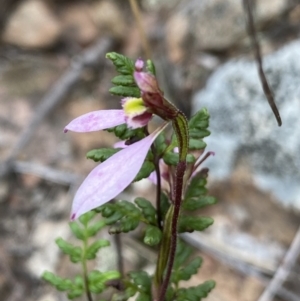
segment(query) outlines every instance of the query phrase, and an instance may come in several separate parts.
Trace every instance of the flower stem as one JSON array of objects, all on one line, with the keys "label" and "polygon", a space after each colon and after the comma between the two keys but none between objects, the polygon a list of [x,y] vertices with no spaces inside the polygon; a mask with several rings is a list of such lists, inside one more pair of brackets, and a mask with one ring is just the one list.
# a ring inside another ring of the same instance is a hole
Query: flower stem
[{"label": "flower stem", "polygon": [[129,0],[131,8],[132,11],[136,21],[140,36],[144,53],[145,54],[147,59],[151,59],[151,53],[147,38],[142,24],[141,15],[138,5],[136,0]]},{"label": "flower stem", "polygon": [[[85,237],[83,241],[83,253],[82,260],[83,278],[84,278],[85,290],[87,298],[88,301],[93,301],[93,299],[91,293],[89,289],[88,283],[87,268],[86,254],[87,246],[87,235],[85,235]],[[86,225],[85,228],[87,228]]]},{"label": "flower stem", "polygon": [[170,241],[168,261],[165,277],[161,286],[158,301],[164,301],[170,280],[175,259],[177,244],[177,231],[179,218],[182,199],[184,180],[184,176],[186,168],[186,157],[188,153],[189,144],[189,140],[188,123],[186,118],[184,114],[179,110],[177,117],[173,121],[173,127],[177,138],[179,149],[179,162],[176,167],[176,171],[174,191],[174,201],[172,206],[174,206],[172,215],[170,215],[171,219],[171,237]]},{"label": "flower stem", "polygon": [[164,301],[167,290],[171,276],[174,263],[177,245],[177,230],[179,217],[180,213],[182,193],[183,183],[183,179],[186,167],[186,161],[182,161],[178,163],[176,170],[175,198],[174,209],[172,220],[171,231],[171,242],[168,263],[165,277],[160,290],[159,301]]}]

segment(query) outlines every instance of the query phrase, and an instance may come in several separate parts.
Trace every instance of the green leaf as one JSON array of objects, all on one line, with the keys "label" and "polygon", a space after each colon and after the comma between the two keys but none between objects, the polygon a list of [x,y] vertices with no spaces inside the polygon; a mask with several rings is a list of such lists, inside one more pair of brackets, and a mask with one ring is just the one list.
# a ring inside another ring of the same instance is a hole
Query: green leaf
[{"label": "green leaf", "polygon": [[96,162],[103,162],[113,155],[117,153],[120,149],[108,148],[103,148],[101,149],[96,149],[89,151],[86,155],[87,158],[90,159],[94,160]]},{"label": "green leaf", "polygon": [[198,150],[205,149],[207,145],[202,139],[189,139],[189,149],[192,150]]},{"label": "green leaf", "polygon": [[163,132],[159,134],[157,138],[156,138],[154,143],[157,154],[159,156],[165,151],[167,147],[165,133]]},{"label": "green leaf", "polygon": [[118,86],[136,86],[135,81],[132,75],[118,75],[112,79],[112,83]]},{"label": "green leaf", "polygon": [[94,270],[89,273],[88,278],[89,289],[94,293],[97,294],[102,293],[106,288],[106,282],[110,280],[112,280],[119,279],[121,276],[119,272],[117,271],[111,271],[103,272],[95,270]]},{"label": "green leaf", "polygon": [[162,192],[160,196],[161,209],[162,217],[164,218],[169,209],[170,205],[170,203],[166,194]]},{"label": "green leaf", "polygon": [[79,217],[79,221],[85,226],[87,226],[88,223],[95,217],[96,213],[93,209],[92,211],[90,211],[84,214]]},{"label": "green leaf", "polygon": [[50,272],[46,271],[45,271],[42,276],[42,280],[43,279],[48,282],[52,285],[56,287],[58,290],[62,291],[66,291],[72,288],[73,285],[71,280],[67,279],[64,279]]},{"label": "green leaf", "polygon": [[74,263],[80,262],[82,258],[82,248],[77,246],[73,246],[73,245],[67,242],[61,238],[57,238],[55,241],[58,246],[62,251],[63,253],[68,255],[70,256],[70,260]]},{"label": "green leaf", "polygon": [[175,261],[174,265],[174,269],[179,269],[179,267],[183,265],[186,260],[191,256],[192,252],[192,250],[191,246],[190,246],[182,241],[183,240],[178,240],[178,244],[177,245]]},{"label": "green leaf", "polygon": [[142,128],[134,129],[129,129],[126,124],[122,124],[122,125],[117,126],[106,130],[109,132],[113,132],[115,135],[117,137],[122,140],[126,140],[134,137],[135,138],[141,139],[145,137],[145,136],[144,132]]},{"label": "green leaf", "polygon": [[[124,200],[110,205],[108,211],[109,215],[105,220],[107,225],[112,225],[118,222],[118,224],[110,228],[109,233],[114,234],[122,232],[128,232],[134,230],[138,225],[142,216],[141,211],[132,203]],[[105,207],[108,205],[104,205],[101,210],[104,217],[106,216],[106,212]],[[112,212],[113,210],[113,214],[111,214]]]},{"label": "green leaf", "polygon": [[139,294],[136,299],[136,301],[151,301],[151,296],[148,294],[143,293],[139,293]]},{"label": "green leaf", "polygon": [[135,285],[138,286],[139,290],[145,293],[150,293],[151,289],[151,277],[144,271],[139,271],[137,272],[130,272],[129,275]]},{"label": "green leaf", "polygon": [[210,292],[215,286],[216,285],[214,281],[210,280],[211,281],[207,281],[202,284],[195,287],[185,288],[180,288],[177,292],[177,296],[176,301],[201,301],[203,297],[204,298],[207,297]]},{"label": "green leaf", "polygon": [[86,233],[87,237],[91,237],[96,235],[100,230],[106,226],[106,221],[102,220],[101,220],[91,225],[86,229]]},{"label": "green leaf", "polygon": [[113,203],[108,203],[106,204],[101,206],[95,209],[97,211],[102,214],[103,217],[108,217],[112,216],[115,212],[116,208]]},{"label": "green leaf", "polygon": [[136,182],[149,177],[151,173],[155,170],[155,166],[154,166],[153,162],[149,161],[146,159],[143,164],[140,170],[136,176],[134,180],[134,182]]},{"label": "green leaf", "polygon": [[82,296],[83,292],[84,292],[83,289],[78,288],[76,289],[75,289],[68,293],[68,299],[70,299],[71,300],[79,297]]},{"label": "green leaf", "polygon": [[115,66],[118,73],[125,75],[132,75],[134,71],[134,62],[130,59],[122,55],[115,52],[111,52],[106,54],[106,58],[110,59],[112,61]]},{"label": "green leaf", "polygon": [[[179,153],[167,152],[166,152],[163,157],[164,162],[168,165],[174,165],[174,166],[178,164],[179,160]],[[186,158],[187,163],[194,163],[196,161],[195,157],[191,154],[188,154]]]},{"label": "green leaf", "polygon": [[183,205],[183,209],[193,211],[201,208],[206,206],[215,204],[217,201],[215,197],[209,196],[202,196],[197,199],[191,198],[184,200]]},{"label": "green leaf", "polygon": [[114,226],[109,229],[109,233],[112,234],[118,234],[122,232],[125,233],[127,233],[136,229],[139,224],[139,219],[135,217],[124,217],[118,226]]},{"label": "green leaf", "polygon": [[139,88],[135,87],[119,86],[114,86],[109,89],[109,91],[111,94],[123,97],[131,97],[140,98],[141,96]]},{"label": "green leaf", "polygon": [[144,243],[150,246],[154,246],[160,243],[160,242],[162,238],[162,234],[161,230],[157,227],[156,226],[148,225],[146,229],[144,239]]},{"label": "green leaf", "polygon": [[62,291],[66,291],[69,293],[67,294],[69,299],[73,299],[77,297],[80,297],[83,293],[84,286],[83,285],[83,280],[81,276],[76,276],[74,283],[69,279],[65,279],[57,276],[54,274],[50,272],[47,271],[43,273],[42,278],[46,281],[50,283],[51,285],[55,286],[57,290]]},{"label": "green leaf", "polygon": [[100,248],[106,247],[110,245],[110,242],[108,240],[104,239],[99,239],[90,245],[87,249],[85,254],[85,258],[90,260],[91,259],[95,259],[98,251],[99,251]]},{"label": "green leaf", "polygon": [[105,219],[105,221],[107,225],[111,225],[115,223],[121,219],[122,217],[123,219],[124,214],[123,212],[118,210],[120,208],[116,207],[115,206],[115,210],[116,210],[112,215]]},{"label": "green leaf", "polygon": [[150,224],[155,225],[157,224],[156,215],[156,210],[150,201],[149,201],[144,198],[138,197],[140,198],[136,198],[134,201],[141,210],[144,217],[148,220]]},{"label": "green leaf", "polygon": [[198,258],[193,259],[189,264],[182,268],[176,273],[176,277],[175,282],[177,283],[182,280],[185,281],[189,280],[192,276],[193,275],[197,274],[198,270],[199,269],[201,265],[203,260],[199,257],[196,257]]},{"label": "green leaf", "polygon": [[197,175],[193,177],[191,182],[190,185],[189,185],[185,195],[185,199],[194,198],[198,198],[201,196],[202,196],[206,195],[207,191],[206,187],[207,181],[202,174],[197,174]]},{"label": "green leaf", "polygon": [[77,238],[81,240],[84,240],[85,238],[85,234],[84,229],[83,229],[79,226],[77,222],[70,222],[69,225],[71,229],[72,232],[76,237]]},{"label": "green leaf", "polygon": [[146,65],[146,70],[155,76],[156,74],[156,69],[154,63],[153,64],[152,60],[147,60]]},{"label": "green leaf", "polygon": [[194,128],[195,129],[190,129],[189,132],[190,137],[194,138],[195,139],[201,139],[206,137],[210,135],[211,134],[210,131],[204,129],[200,129]]},{"label": "green leaf", "polygon": [[188,232],[198,231],[202,231],[214,223],[213,219],[209,217],[201,217],[187,216],[181,215],[179,221],[179,233]]},{"label": "green leaf", "polygon": [[209,120],[210,116],[207,109],[205,108],[203,108],[194,115],[190,120],[188,124],[190,130],[195,129],[204,130],[208,128],[209,124]]}]

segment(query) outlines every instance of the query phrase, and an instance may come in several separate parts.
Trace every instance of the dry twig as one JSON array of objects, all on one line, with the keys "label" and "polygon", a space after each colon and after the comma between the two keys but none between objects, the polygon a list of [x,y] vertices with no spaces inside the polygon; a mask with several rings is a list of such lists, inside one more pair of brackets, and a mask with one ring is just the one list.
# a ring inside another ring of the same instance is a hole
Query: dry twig
[{"label": "dry twig", "polygon": [[[213,246],[206,243],[201,239],[199,239],[199,235],[195,236],[192,234],[184,234],[180,236],[188,243],[194,247],[204,252],[220,261],[241,273],[247,276],[252,276],[259,280],[262,284],[266,286],[270,286],[276,276],[277,272],[274,277],[272,281],[269,281],[267,277],[264,274],[265,270],[247,263],[235,256],[229,255],[221,250],[217,249]],[[300,301],[300,297],[294,293],[286,289],[279,285],[277,288],[277,294],[282,298],[287,301]],[[286,275],[289,273],[291,266],[282,266],[281,268],[285,271]],[[299,240],[297,248],[300,249],[300,230],[299,229],[297,234],[299,237],[297,240]],[[271,301],[274,299],[270,299],[262,300],[257,301]],[[288,253],[291,251],[289,249]],[[276,285],[279,283],[277,281]]]},{"label": "dry twig", "polygon": [[11,151],[9,156],[0,166],[0,177],[9,173],[12,169],[13,162],[19,153],[28,143],[38,126],[43,120],[66,96],[80,79],[82,73],[85,68],[94,66],[102,56],[103,58],[105,54],[108,51],[112,44],[112,40],[107,38],[103,38],[94,45],[86,50],[82,55],[75,59],[73,61],[70,67],[59,79],[49,92],[44,97],[41,101],[40,105],[36,108],[35,113],[27,127],[24,129],[17,142]]},{"label": "dry twig", "polygon": [[[272,301],[274,296],[282,289],[282,285],[287,278],[292,268],[295,264],[298,257],[299,257],[300,251],[300,226],[290,247],[283,260],[281,265],[280,266],[277,270],[273,278],[268,285],[263,293],[258,300],[259,301]],[[297,299],[300,300],[300,298]]]},{"label": "dry twig", "polygon": [[263,90],[265,95],[278,123],[278,127],[282,125],[282,122],[281,117],[276,105],[271,89],[269,85],[263,69],[262,59],[260,46],[257,37],[256,32],[253,15],[252,8],[252,6],[253,0],[245,0],[243,1],[245,10],[247,17],[247,27],[250,38],[251,38],[254,50],[255,59],[257,63],[259,75]]}]

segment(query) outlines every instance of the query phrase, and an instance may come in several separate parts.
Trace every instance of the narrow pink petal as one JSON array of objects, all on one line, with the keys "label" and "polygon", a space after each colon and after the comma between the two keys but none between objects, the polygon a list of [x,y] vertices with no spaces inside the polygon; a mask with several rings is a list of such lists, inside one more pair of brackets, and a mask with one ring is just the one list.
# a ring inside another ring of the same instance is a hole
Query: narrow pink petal
[{"label": "narrow pink petal", "polygon": [[116,142],[113,146],[115,148],[124,148],[128,146],[124,143],[127,141],[120,141]]},{"label": "narrow pink petal", "polygon": [[125,118],[123,110],[101,110],[99,111],[94,111],[80,116],[73,120],[66,126],[64,131],[67,132],[68,130],[76,132],[88,132],[97,131],[109,128],[125,123]]},{"label": "narrow pink petal", "polygon": [[122,192],[126,187],[130,185],[139,171],[143,163],[151,145],[157,136],[164,128],[165,126],[158,129],[150,135],[143,139],[125,148],[117,153],[101,164],[94,168],[81,185],[78,190],[73,201],[71,217],[72,221],[81,215],[99,206],[104,204],[112,199]]}]

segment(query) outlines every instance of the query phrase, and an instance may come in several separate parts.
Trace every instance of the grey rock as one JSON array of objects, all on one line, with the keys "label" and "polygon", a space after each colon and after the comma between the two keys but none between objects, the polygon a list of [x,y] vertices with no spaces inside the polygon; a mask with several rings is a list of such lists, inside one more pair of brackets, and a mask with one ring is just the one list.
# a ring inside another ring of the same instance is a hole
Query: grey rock
[{"label": "grey rock", "polygon": [[216,151],[216,156],[209,163],[212,176],[219,179],[229,177],[235,167],[241,162],[246,162],[251,171],[252,176],[257,186],[274,194],[282,204],[300,209],[300,158],[299,154],[300,144],[300,41],[298,40],[265,57],[264,62],[266,75],[273,90],[275,97],[283,122],[282,127],[278,127],[274,117],[263,93],[257,72],[256,64],[252,61],[242,60],[233,60],[220,67],[210,78],[205,89],[197,93],[193,100],[193,107],[194,113],[202,107],[207,107],[211,115],[210,127],[212,134],[207,140],[209,150]]},{"label": "grey rock", "polygon": [[[198,49],[221,50],[225,49],[238,42],[242,38],[246,36],[245,23],[245,16],[241,0],[195,0],[193,1],[183,2],[179,9],[177,14],[182,15],[189,20],[191,32],[195,41]],[[256,3],[256,14],[255,12],[257,26],[259,27],[277,18],[287,10],[291,4],[291,0],[273,0],[271,4],[269,0],[257,0]],[[172,14],[174,18],[177,18],[176,14]]]}]

